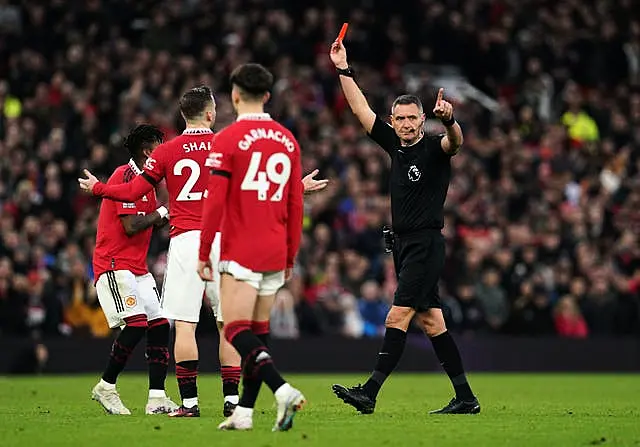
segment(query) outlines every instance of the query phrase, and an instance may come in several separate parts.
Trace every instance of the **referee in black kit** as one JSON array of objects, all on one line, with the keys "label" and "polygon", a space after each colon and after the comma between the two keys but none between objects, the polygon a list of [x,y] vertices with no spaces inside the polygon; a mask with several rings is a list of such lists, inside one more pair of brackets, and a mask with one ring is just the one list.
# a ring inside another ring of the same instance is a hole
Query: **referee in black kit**
[{"label": "referee in black kit", "polygon": [[390,187],[393,230],[395,234],[393,252],[398,284],[393,303],[385,322],[386,330],[383,343],[373,372],[365,384],[348,388],[337,384],[332,386],[334,393],[345,402],[365,414],[373,413],[378,392],[401,358],[406,340],[406,332],[413,317],[417,314],[419,325],[432,342],[435,353],[455,388],[455,397],[444,407],[431,413],[452,414],[480,413],[480,406],[467,381],[457,345],[447,330],[441,308],[437,285],[445,262],[445,242],[441,230],[443,226],[443,208],[451,176],[451,157],[457,153],[463,141],[462,130],[454,119],[452,105],[442,99],[443,89],[439,90],[433,113],[446,127],[446,134],[432,136],[424,134],[425,117],[420,99],[412,95],[402,95],[393,102],[390,127],[372,111],[354,78],[354,70],[348,65],[346,51],[341,40],[336,40],[331,47],[330,56],[337,69],[342,89],[350,107],[370,137],[390,155],[392,162],[391,166]]}]

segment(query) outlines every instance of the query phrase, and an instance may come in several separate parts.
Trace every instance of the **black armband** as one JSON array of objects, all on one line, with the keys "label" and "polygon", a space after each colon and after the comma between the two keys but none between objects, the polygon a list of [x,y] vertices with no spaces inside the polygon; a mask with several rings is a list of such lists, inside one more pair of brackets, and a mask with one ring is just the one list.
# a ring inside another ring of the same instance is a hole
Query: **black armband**
[{"label": "black armband", "polygon": [[155,187],[156,186],[157,186],[159,182],[158,182],[146,172],[143,172],[141,175],[145,180]]},{"label": "black armband", "polygon": [[441,120],[442,124],[446,127],[450,127],[454,125],[456,122],[456,121],[453,114],[449,120]]},{"label": "black armband", "polygon": [[349,66],[345,69],[341,69],[336,67],[336,70],[338,74],[344,76],[354,78],[355,74],[355,72],[351,66]]}]

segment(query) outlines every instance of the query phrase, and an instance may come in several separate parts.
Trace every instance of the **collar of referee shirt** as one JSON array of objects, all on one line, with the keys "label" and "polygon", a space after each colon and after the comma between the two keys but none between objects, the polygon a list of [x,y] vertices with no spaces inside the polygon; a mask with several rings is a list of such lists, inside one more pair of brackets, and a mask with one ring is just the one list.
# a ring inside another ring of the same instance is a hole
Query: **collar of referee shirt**
[{"label": "collar of referee shirt", "polygon": [[186,128],[182,133],[182,135],[192,135],[209,134],[213,134],[212,130],[208,128]]},{"label": "collar of referee shirt", "polygon": [[270,114],[266,113],[245,113],[238,115],[237,120],[237,121],[244,120],[271,120]]},{"label": "collar of referee shirt", "polygon": [[133,172],[137,175],[139,175],[143,173],[143,172],[136,164],[133,159],[130,159],[128,163],[129,166]]}]

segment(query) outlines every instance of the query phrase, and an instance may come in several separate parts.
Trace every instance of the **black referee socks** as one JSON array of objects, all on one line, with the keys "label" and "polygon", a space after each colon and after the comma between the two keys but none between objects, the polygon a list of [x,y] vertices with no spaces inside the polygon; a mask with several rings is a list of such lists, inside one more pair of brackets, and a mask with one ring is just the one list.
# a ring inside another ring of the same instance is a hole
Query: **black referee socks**
[{"label": "black referee socks", "polygon": [[467,381],[462,362],[456,343],[447,330],[445,332],[434,337],[430,337],[435,352],[443,368],[449,377],[456,393],[456,397],[462,400],[471,400],[475,397]]},{"label": "black referee socks", "polygon": [[396,328],[387,328],[385,334],[383,343],[380,352],[378,353],[376,366],[371,376],[363,386],[364,392],[372,398],[375,399],[384,382],[396,367],[402,355],[405,345],[407,336],[406,332]]}]

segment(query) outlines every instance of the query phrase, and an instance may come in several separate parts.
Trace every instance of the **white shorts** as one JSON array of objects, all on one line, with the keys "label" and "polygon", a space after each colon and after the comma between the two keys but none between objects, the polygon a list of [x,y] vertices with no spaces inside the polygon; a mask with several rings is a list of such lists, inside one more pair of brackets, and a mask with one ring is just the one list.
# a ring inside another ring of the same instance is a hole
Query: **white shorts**
[{"label": "white shorts", "polygon": [[149,321],[164,317],[160,304],[160,298],[155,280],[150,273],[138,276],[127,270],[109,271],[101,274],[96,283],[97,296],[110,328],[125,326],[125,318],[137,315],[146,315]]},{"label": "white shorts", "polygon": [[165,317],[169,319],[195,323],[199,321],[200,312],[204,296],[206,296],[218,320],[222,322],[219,299],[219,291],[220,275],[216,267],[220,257],[220,233],[216,233],[211,253],[211,261],[213,268],[214,282],[204,282],[197,273],[197,267],[199,255],[200,237],[200,230],[192,230],[171,238],[168,251],[166,271],[163,286],[161,304]]},{"label": "white shorts", "polygon": [[241,265],[234,261],[221,261],[219,264],[219,272],[232,275],[236,280],[245,282],[257,290],[259,296],[264,296],[273,295],[285,284],[285,271],[265,272],[263,273],[255,272]]}]

